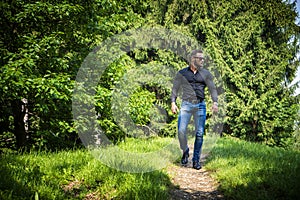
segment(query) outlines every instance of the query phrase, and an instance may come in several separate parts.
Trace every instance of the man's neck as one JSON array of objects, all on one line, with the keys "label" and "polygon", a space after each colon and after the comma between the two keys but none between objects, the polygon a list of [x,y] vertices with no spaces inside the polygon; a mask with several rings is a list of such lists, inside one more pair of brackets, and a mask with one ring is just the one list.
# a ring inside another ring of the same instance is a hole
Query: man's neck
[{"label": "man's neck", "polygon": [[192,70],[194,74],[197,72],[197,68],[193,65],[190,65],[190,69]]}]

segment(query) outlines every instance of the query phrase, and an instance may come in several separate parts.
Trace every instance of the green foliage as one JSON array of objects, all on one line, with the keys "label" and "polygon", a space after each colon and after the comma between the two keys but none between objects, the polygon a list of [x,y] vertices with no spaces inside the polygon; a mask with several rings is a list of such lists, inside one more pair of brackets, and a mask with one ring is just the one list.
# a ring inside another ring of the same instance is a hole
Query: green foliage
[{"label": "green foliage", "polygon": [[[292,95],[295,88],[287,87],[294,77],[299,61],[295,61],[296,52],[299,47],[299,26],[295,25],[295,2],[288,4],[279,0],[272,0],[268,2],[261,0],[200,1],[196,0],[156,1],[125,0],[117,1],[88,0],[47,1],[3,1],[0,5],[1,14],[0,47],[0,94],[0,134],[5,138],[13,133],[16,139],[16,146],[20,148],[25,145],[39,147],[61,148],[66,140],[71,142],[67,145],[71,147],[78,138],[73,124],[71,110],[71,100],[76,74],[84,59],[93,48],[108,38],[126,30],[158,24],[197,39],[212,59],[225,85],[225,93],[220,104],[228,104],[221,111],[222,115],[227,115],[223,133],[248,140],[260,142],[273,146],[288,147],[293,141],[295,132],[294,125],[296,119],[299,100]],[[111,64],[102,75],[98,85],[95,89],[95,108],[99,124],[113,142],[124,139],[127,130],[120,125],[113,112],[124,108],[124,117],[129,117],[134,123],[131,127],[138,125],[152,130],[157,134],[173,136],[176,132],[176,117],[170,113],[170,94],[172,74],[187,65],[185,61],[172,53],[158,49],[135,49]],[[127,88],[124,95],[119,97],[127,101],[127,106],[114,100],[126,76],[133,83],[132,92]],[[23,119],[27,112],[29,119],[29,129],[25,130]],[[208,127],[213,126],[210,119],[212,115],[208,112]],[[135,76],[134,70],[140,74]],[[187,50],[187,45],[182,48]],[[29,102],[24,105],[24,100]]]},{"label": "green foliage", "polygon": [[[293,148],[299,151],[300,149],[300,108],[298,108],[298,113],[295,124],[295,130],[294,137],[291,139],[294,139],[294,142],[292,148]],[[299,94],[298,97],[299,99]]]},{"label": "green foliage", "polygon": [[[79,1],[75,4],[68,2],[61,3],[57,2],[37,2],[33,1],[29,2],[14,1],[11,3],[1,2],[1,10],[3,10],[1,20],[2,29],[1,30],[1,75],[0,84],[1,96],[0,103],[9,107],[4,111],[3,120],[4,129],[15,134],[19,148],[25,145],[25,142],[35,146],[41,147],[48,144],[50,148],[59,148],[67,145],[60,139],[64,138],[67,141],[73,141],[68,145],[73,146],[77,137],[74,133],[70,107],[74,76],[88,50],[93,38],[95,34],[91,33],[93,21],[96,15],[91,15],[92,10],[88,10],[91,5],[86,4],[86,1]],[[24,114],[28,114],[29,122],[29,130],[24,130],[22,123]],[[27,101],[27,113],[16,105],[22,105],[23,98]],[[10,116],[14,117],[14,122],[7,121]]]},{"label": "green foliage", "polygon": [[[160,50],[137,50],[127,55],[123,56],[108,66],[102,76],[96,91],[96,111],[99,113],[98,118],[101,128],[112,141],[120,141],[127,135],[132,135],[139,136],[152,134],[157,135],[161,134],[166,135],[175,135],[174,131],[166,132],[169,126],[170,118],[169,108],[172,83],[172,74],[175,68],[180,68],[178,58],[172,53]],[[177,123],[175,121],[171,123]]]},{"label": "green foliage", "polygon": [[274,0],[270,3],[266,4],[261,1],[211,1],[203,4],[191,19],[192,30],[204,44],[206,50],[212,57],[217,66],[225,83],[227,107],[226,120],[224,129],[224,133],[248,140],[262,142],[271,146],[288,146],[289,140],[293,133],[293,126],[297,110],[296,107],[297,102],[293,96],[293,90],[287,87],[288,81],[292,79],[299,63],[292,61],[294,60],[297,46],[289,42],[290,38],[299,32],[299,28],[294,24],[295,12],[291,9],[292,5],[287,5],[283,2]]},{"label": "green foliage", "polygon": [[[5,109],[1,109],[1,134],[5,131],[13,132],[19,141],[18,133],[23,136],[18,147],[24,146],[25,138],[29,137],[28,145],[40,146],[49,145],[50,149],[62,146],[64,142],[72,140],[71,147],[76,139],[72,122],[71,107],[71,96],[75,76],[83,60],[92,47],[104,38],[127,29],[134,25],[138,26],[143,19],[133,12],[122,11],[118,9],[124,2],[119,4],[102,1],[67,1],[63,2],[55,1],[49,2],[29,1],[25,2],[15,1],[11,3],[1,2],[1,22],[2,26],[0,47],[1,53],[1,73],[0,86],[2,95],[0,101],[2,105],[6,105]],[[16,123],[8,120],[11,115],[19,122],[25,113],[17,109],[15,114],[12,108],[16,101],[20,102],[25,98],[28,102],[28,107],[30,126],[27,133],[23,125],[18,126],[22,131],[18,131]],[[113,17],[108,17],[106,13],[113,13]],[[16,115],[20,116],[18,121]],[[132,7],[127,7],[130,11]]]},{"label": "green foliage", "polygon": [[155,95],[147,90],[137,89],[131,96],[129,101],[130,113],[132,120],[137,124],[146,124],[150,122],[150,112],[152,108],[153,110],[153,104],[155,100]]}]

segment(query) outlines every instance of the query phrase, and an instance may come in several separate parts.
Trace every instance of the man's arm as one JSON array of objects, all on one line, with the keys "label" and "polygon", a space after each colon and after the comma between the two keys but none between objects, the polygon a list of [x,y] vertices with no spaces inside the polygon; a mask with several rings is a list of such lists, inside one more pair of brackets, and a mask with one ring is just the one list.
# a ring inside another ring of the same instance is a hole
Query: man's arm
[{"label": "man's arm", "polygon": [[217,90],[215,84],[213,80],[213,77],[211,73],[209,72],[208,71],[208,75],[206,79],[206,84],[208,87],[211,94],[211,97],[213,102],[212,111],[214,112],[218,112],[218,95]]},{"label": "man's arm", "polygon": [[179,109],[178,108],[176,104],[177,94],[178,96],[178,91],[180,87],[181,81],[181,76],[182,76],[178,71],[177,73],[174,80],[172,89],[171,98],[171,109],[173,114],[176,114]]}]

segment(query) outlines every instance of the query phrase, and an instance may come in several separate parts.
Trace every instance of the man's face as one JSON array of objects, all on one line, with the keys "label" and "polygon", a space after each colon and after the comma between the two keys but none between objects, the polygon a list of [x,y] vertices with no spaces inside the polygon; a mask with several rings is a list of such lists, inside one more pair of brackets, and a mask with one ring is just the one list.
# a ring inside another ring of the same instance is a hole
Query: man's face
[{"label": "man's face", "polygon": [[203,53],[198,53],[192,57],[192,64],[197,68],[199,68],[203,67],[204,61],[204,57]]}]

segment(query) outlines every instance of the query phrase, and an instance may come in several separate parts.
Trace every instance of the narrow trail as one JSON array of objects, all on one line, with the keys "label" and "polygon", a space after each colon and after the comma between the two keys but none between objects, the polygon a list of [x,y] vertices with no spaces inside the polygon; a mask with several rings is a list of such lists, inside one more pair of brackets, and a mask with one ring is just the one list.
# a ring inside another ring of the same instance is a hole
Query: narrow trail
[{"label": "narrow trail", "polygon": [[[180,163],[171,165],[167,168],[167,172],[170,176],[172,182],[175,187],[170,191],[170,200],[198,200],[200,199],[207,200],[205,199],[214,200],[214,199],[219,200],[224,199],[223,195],[217,190],[219,184],[210,175],[210,173],[207,169],[206,171],[204,163],[208,155],[201,154],[201,161],[202,169],[198,170],[193,169],[192,164],[191,157],[192,159],[192,155],[190,152],[189,162],[188,162],[187,166],[183,166],[182,167]],[[190,149],[191,153],[194,150]]]}]

